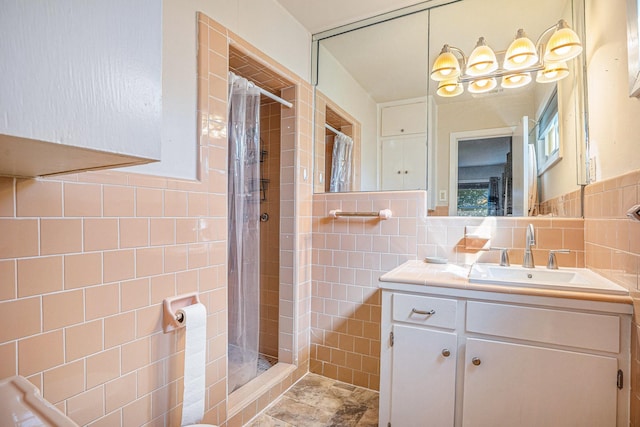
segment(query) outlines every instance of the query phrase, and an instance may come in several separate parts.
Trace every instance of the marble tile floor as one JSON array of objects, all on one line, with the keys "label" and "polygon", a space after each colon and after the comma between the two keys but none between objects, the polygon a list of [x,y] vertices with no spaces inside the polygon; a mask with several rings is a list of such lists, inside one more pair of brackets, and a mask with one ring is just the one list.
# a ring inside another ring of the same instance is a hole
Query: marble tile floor
[{"label": "marble tile floor", "polygon": [[250,427],[378,427],[378,392],[358,387],[318,375],[310,373],[306,375],[271,405],[246,425]]}]

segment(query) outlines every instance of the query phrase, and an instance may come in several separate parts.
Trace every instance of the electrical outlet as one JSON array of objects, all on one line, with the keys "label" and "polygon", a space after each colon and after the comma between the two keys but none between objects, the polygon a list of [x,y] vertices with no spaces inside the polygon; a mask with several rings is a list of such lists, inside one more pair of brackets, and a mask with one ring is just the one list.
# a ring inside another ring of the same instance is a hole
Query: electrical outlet
[{"label": "electrical outlet", "polygon": [[443,202],[447,201],[447,195],[446,190],[440,190],[439,193],[439,201]]}]

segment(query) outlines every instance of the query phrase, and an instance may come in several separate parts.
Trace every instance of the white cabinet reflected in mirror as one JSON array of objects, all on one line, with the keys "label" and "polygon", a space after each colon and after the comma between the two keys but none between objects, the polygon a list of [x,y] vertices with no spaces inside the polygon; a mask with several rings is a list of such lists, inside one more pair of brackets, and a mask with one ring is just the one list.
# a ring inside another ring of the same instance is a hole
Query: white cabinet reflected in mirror
[{"label": "white cabinet reflected in mirror", "polygon": [[[530,67],[532,82],[522,87],[505,89],[500,83],[505,52],[521,27],[537,46],[539,55],[543,56],[546,43],[556,29],[547,31],[562,18],[584,40],[583,0],[543,0],[533,3],[526,0],[464,0],[455,2],[434,0],[412,8],[406,8],[381,17],[379,22],[360,23],[314,35],[316,96],[315,111],[315,161],[314,192],[352,191],[428,190],[430,215],[501,215],[520,216],[547,214],[581,217],[580,186],[585,184],[586,159],[583,54],[567,62],[568,75],[557,82],[537,84],[535,65]],[[496,77],[497,86],[484,93],[476,93],[464,66],[480,36],[496,53],[500,66],[490,77]],[[462,68],[461,85],[463,93],[454,97],[439,96],[437,92],[442,83],[430,78],[432,67],[445,44],[460,49],[460,53],[454,52]],[[334,159],[336,132],[343,133],[353,140],[348,185],[339,187],[330,185],[332,169],[345,164],[342,158]],[[494,136],[502,147],[493,155],[478,145]],[[549,112],[552,101],[556,107],[554,117]]]}]

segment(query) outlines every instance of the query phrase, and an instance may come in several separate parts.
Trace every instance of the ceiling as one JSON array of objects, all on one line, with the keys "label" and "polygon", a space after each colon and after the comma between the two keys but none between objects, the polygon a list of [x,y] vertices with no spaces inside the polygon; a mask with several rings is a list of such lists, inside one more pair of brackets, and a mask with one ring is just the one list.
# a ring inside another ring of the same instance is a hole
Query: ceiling
[{"label": "ceiling", "polygon": [[388,12],[405,7],[426,2],[413,0],[396,0],[392,1],[386,0],[315,0],[276,0],[298,21],[311,33],[313,34]]}]

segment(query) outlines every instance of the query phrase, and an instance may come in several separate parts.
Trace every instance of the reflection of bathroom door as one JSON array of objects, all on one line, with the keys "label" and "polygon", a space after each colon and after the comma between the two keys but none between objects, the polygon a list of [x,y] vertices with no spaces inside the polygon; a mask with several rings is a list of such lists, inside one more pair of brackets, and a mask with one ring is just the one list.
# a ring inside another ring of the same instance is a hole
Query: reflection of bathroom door
[{"label": "reflection of bathroom door", "polygon": [[[450,133],[449,160],[449,216],[459,216],[458,209],[459,162],[459,144],[466,142],[484,141],[496,139],[502,139],[507,138],[510,147],[506,150],[512,152],[511,158],[512,178],[510,183],[506,179],[508,187],[515,186],[514,182],[513,174],[520,173],[521,167],[516,164],[516,159],[513,153],[516,147],[515,127],[481,129],[469,131],[457,132]],[[500,163],[495,161],[496,150],[490,149],[481,149],[481,151],[471,151],[476,157],[473,161],[480,161],[471,166],[479,166],[496,165]],[[509,206],[509,200],[505,198],[503,206]],[[485,176],[485,181],[489,183],[489,176]],[[506,151],[502,154],[506,155]],[[488,154],[489,158],[485,158]]]}]

